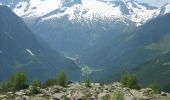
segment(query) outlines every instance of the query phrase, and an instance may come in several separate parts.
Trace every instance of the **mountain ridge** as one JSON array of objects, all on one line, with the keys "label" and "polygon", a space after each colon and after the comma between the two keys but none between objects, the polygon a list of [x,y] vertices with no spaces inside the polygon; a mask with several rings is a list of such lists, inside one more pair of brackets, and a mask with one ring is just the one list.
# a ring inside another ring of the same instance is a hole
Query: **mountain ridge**
[{"label": "mountain ridge", "polygon": [[[141,25],[147,21],[148,20],[160,15],[163,15],[169,12],[170,12],[170,8],[166,7],[170,4],[165,5],[160,8],[148,5],[149,4],[139,3],[138,2],[131,0],[126,2],[121,0],[114,1],[106,0],[94,0],[90,1],[86,0],[59,0],[54,0],[46,1],[48,0],[43,1],[37,0],[36,2],[31,0],[24,0],[26,1],[21,1],[10,3],[9,2],[5,4],[5,2],[1,1],[1,3],[7,5],[18,15],[23,18],[41,18],[40,22],[41,21],[50,20],[62,17],[67,16],[70,21],[74,23],[74,21],[79,22],[81,22],[81,20],[88,21],[95,19],[100,20],[98,19],[107,20],[115,20],[113,19],[125,21],[128,19],[131,21],[136,23],[136,25]],[[47,7],[47,4],[51,6]],[[52,14],[49,14],[53,12],[56,12]],[[162,10],[167,10],[165,11]]]},{"label": "mountain ridge", "polygon": [[[20,18],[7,7],[5,6],[0,6],[0,25],[1,23],[0,32],[0,81],[4,81],[10,76],[17,71],[23,71],[27,73],[29,73],[29,81],[35,79],[40,79],[41,81],[45,81],[45,80],[55,76],[59,71],[64,70],[70,74],[73,79],[75,79],[74,75],[81,75],[79,67],[72,61],[62,56],[62,55],[46,46],[46,44],[43,44],[39,38],[35,36],[35,34],[30,31],[30,30]],[[37,74],[37,73],[41,73],[42,74]],[[79,79],[79,78],[75,78],[77,79]],[[73,71],[74,73],[71,72]]]}]

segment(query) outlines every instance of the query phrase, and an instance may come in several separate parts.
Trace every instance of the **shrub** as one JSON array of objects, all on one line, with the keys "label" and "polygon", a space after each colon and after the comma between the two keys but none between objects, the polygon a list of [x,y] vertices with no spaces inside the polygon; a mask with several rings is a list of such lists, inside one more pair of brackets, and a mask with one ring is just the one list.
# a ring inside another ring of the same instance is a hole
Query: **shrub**
[{"label": "shrub", "polygon": [[111,100],[124,100],[124,93],[122,91],[118,91],[116,92],[112,95]]},{"label": "shrub", "polygon": [[85,80],[85,86],[87,87],[91,87],[91,82],[89,78]]},{"label": "shrub", "polygon": [[16,72],[18,73],[14,74],[8,82],[7,85],[7,87],[12,88],[12,90],[19,90],[28,88],[27,81],[27,77],[25,73],[21,72]]},{"label": "shrub", "polygon": [[67,77],[66,73],[62,71],[59,75],[57,79],[57,83],[61,86],[65,87],[66,85]]},{"label": "shrub", "polygon": [[156,81],[152,82],[152,84],[150,86],[150,87],[153,91],[155,94],[160,93],[160,89]]},{"label": "shrub", "polygon": [[122,84],[132,89],[140,89],[140,87],[136,76],[134,75],[128,74],[126,74],[122,76],[121,81]]},{"label": "shrub", "polygon": [[43,87],[49,87],[57,84],[57,80],[55,79],[50,79],[46,81],[43,85]]},{"label": "shrub", "polygon": [[31,90],[31,94],[36,94],[40,93],[40,90],[37,88],[41,86],[41,83],[40,82],[35,80],[35,81],[32,82]]}]

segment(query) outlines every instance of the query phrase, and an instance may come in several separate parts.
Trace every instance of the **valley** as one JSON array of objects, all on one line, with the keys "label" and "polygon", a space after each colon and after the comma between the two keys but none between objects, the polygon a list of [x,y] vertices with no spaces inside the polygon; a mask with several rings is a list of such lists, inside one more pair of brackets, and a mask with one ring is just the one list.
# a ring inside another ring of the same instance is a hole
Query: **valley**
[{"label": "valley", "polygon": [[169,27],[170,23],[170,5],[169,3],[159,6],[154,6],[147,3],[142,3],[135,0],[72,0],[15,0],[1,0],[0,3],[0,81],[6,81],[14,72],[23,71],[29,75],[28,78],[30,83],[34,80],[39,80],[44,83],[46,80],[54,78],[59,72],[64,71],[66,72],[72,81],[82,82],[88,77],[94,82],[108,84],[114,81],[118,81],[123,74],[128,72],[136,75],[143,86],[148,86],[151,82],[155,81],[159,84],[161,89],[166,91],[170,91],[169,55],[170,51],[170,31]]}]

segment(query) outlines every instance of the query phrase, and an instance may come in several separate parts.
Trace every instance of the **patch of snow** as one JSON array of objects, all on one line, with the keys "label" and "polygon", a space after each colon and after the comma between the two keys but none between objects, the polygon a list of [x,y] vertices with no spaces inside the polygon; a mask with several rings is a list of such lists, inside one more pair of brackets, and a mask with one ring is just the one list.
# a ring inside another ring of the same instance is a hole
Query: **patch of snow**
[{"label": "patch of snow", "polygon": [[[62,5],[64,1],[62,0],[32,0],[28,1],[20,1],[13,10],[16,14],[22,17],[33,18],[40,18],[40,21],[43,21],[57,19],[61,18],[64,16],[68,16],[69,20],[72,22],[82,22],[80,21],[88,22],[100,20],[106,21],[105,20],[121,21],[125,23],[126,23],[126,20],[129,20],[136,23],[137,26],[139,26],[143,24],[150,19],[154,18],[160,14],[160,8],[147,9],[147,7],[138,3],[139,2],[134,1],[122,2],[125,4],[122,6],[126,6],[130,14],[127,15],[123,13],[122,9],[123,10],[121,5],[118,5],[110,0],[82,0],[82,2],[78,4],[78,3],[73,4],[69,6],[65,5]],[[170,5],[167,4],[166,7],[165,14],[169,12],[170,12]],[[56,13],[50,14],[50,12],[54,12],[52,11],[59,11]],[[69,1],[70,3],[74,1]],[[107,21],[108,23],[111,21]]]},{"label": "patch of snow", "polygon": [[82,72],[82,76],[89,75],[95,72],[98,72],[104,70],[102,69],[97,69],[84,65],[86,66],[82,66],[81,68]]},{"label": "patch of snow", "polygon": [[164,14],[166,14],[170,12],[170,4],[168,4],[165,6],[165,10]]},{"label": "patch of snow", "polygon": [[110,17],[116,16],[117,17],[121,17],[122,15],[122,13],[119,6],[117,7],[113,7],[113,4],[111,3],[103,2],[95,0],[83,0],[82,3],[82,7],[88,9],[88,12],[83,16],[86,17],[92,17],[89,19],[91,19],[96,16],[100,16],[101,18]]},{"label": "patch of snow", "polygon": [[26,49],[26,50],[30,55],[35,56],[35,55],[30,49]]},{"label": "patch of snow", "polygon": [[137,23],[137,26],[139,26],[146,22],[148,20],[154,17],[154,16],[159,14],[159,9],[155,9],[149,10],[144,6],[137,4],[139,3],[133,2],[137,7],[133,7],[133,4],[130,2],[128,2],[127,5],[130,12],[130,16],[129,17],[132,21]]},{"label": "patch of snow", "polygon": [[162,65],[166,66],[170,65],[170,62],[166,62],[168,63],[163,63]]},{"label": "patch of snow", "polygon": [[[60,0],[42,0],[44,1],[40,0],[30,0],[28,4],[28,2],[20,2],[16,7],[14,10],[14,12],[18,14],[20,16],[27,15],[27,17],[39,17],[49,13],[59,7],[59,6],[61,2]],[[17,8],[19,7],[21,6],[21,8]]]},{"label": "patch of snow", "polygon": [[65,56],[66,58],[72,60],[72,61],[76,61],[78,58],[75,57]]},{"label": "patch of snow", "polygon": [[27,7],[28,3],[26,2],[19,2],[19,4],[17,4],[15,9],[13,10],[16,14],[17,12],[17,15],[22,16],[25,14],[26,13],[24,13]]}]

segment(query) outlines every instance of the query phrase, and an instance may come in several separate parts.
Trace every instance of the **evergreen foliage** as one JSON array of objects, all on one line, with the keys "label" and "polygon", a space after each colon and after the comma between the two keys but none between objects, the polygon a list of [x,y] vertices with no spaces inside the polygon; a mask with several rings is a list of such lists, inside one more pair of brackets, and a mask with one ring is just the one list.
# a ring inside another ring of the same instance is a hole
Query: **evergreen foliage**
[{"label": "evergreen foliage", "polygon": [[66,83],[68,79],[67,75],[63,70],[59,75],[57,79],[57,83],[61,86],[66,87]]},{"label": "evergreen foliage", "polygon": [[134,75],[128,74],[126,74],[122,76],[121,81],[122,84],[132,89],[140,89],[140,88],[137,77]]},{"label": "evergreen foliage", "polygon": [[31,93],[32,94],[36,94],[40,93],[39,86],[40,88],[41,84],[39,81],[36,80],[32,82]]},{"label": "evergreen foliage", "polygon": [[160,89],[156,81],[152,82],[152,84],[150,86],[150,87],[153,91],[156,95],[157,94],[160,93]]}]

